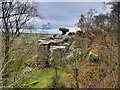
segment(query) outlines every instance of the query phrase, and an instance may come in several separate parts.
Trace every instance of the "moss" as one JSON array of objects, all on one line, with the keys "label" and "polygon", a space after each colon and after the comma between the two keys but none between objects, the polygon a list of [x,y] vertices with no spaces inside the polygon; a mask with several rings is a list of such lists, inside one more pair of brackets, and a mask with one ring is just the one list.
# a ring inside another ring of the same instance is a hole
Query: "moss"
[{"label": "moss", "polygon": [[109,79],[105,81],[104,82],[104,86],[105,84],[108,88],[110,85],[110,79]]},{"label": "moss", "polygon": [[26,84],[23,84],[20,86],[24,87],[28,87],[30,85]]},{"label": "moss", "polygon": [[[52,87],[52,80],[53,82],[52,77],[53,77],[55,73],[53,68],[47,68],[49,69],[45,69],[37,70],[33,75],[35,76],[33,77],[29,80],[24,83],[25,85],[29,85],[26,87],[35,88],[39,88],[37,87],[41,88],[45,88],[49,86]],[[59,74],[60,78],[64,78],[65,75],[68,70],[69,69],[59,69],[58,72],[58,76]],[[61,87],[63,86],[66,87],[70,87],[71,85],[71,83],[69,82],[65,82],[61,80],[58,81],[60,82],[58,82]],[[66,79],[69,80],[69,78]]]},{"label": "moss", "polygon": [[96,55],[94,56],[98,56],[96,53],[91,50],[91,52],[90,50],[91,54]]},{"label": "moss", "polygon": [[39,83],[39,81],[35,81],[31,83],[30,84],[30,85],[34,85],[38,83]]}]

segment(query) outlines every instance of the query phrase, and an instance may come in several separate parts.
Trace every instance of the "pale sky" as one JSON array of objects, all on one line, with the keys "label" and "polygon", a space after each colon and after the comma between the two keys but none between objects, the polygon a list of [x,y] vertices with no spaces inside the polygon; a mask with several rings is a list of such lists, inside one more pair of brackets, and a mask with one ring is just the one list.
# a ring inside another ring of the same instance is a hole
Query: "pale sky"
[{"label": "pale sky", "polygon": [[49,22],[53,25],[73,25],[77,23],[78,21],[78,17],[81,15],[79,14],[84,14],[88,12],[90,8],[91,9],[96,9],[99,13],[103,13],[108,11],[109,10],[104,11],[103,8],[103,3],[101,2],[39,2],[40,7],[39,9],[39,13],[45,18],[42,20],[38,20],[38,22],[46,23]]},{"label": "pale sky", "polygon": [[[18,2],[26,2],[26,1],[29,1],[29,2],[112,2],[112,0],[17,0]],[[3,0],[4,1],[4,0]],[[8,0],[7,1],[8,1]],[[10,0],[9,0],[10,1]]]}]

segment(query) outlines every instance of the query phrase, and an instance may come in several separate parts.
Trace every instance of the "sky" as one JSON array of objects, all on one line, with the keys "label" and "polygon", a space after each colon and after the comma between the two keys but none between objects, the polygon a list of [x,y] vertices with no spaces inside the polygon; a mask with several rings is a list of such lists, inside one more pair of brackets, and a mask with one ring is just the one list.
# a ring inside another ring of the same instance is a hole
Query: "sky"
[{"label": "sky", "polygon": [[39,2],[39,11],[40,15],[42,15],[44,19],[42,20],[38,20],[39,24],[42,23],[46,23],[48,22],[52,24],[50,25],[74,25],[78,22],[80,14],[84,14],[88,12],[90,8],[91,9],[95,9],[99,12],[97,13],[104,13],[108,11],[107,8],[105,12],[103,9],[103,5],[105,5],[101,2]]},{"label": "sky", "polygon": [[[87,2],[113,2],[110,0],[16,0],[19,2],[27,2],[25,1],[32,2],[84,2],[82,1]],[[4,0],[4,1],[5,1],[6,0]],[[9,1],[10,1],[11,0],[9,0]]]}]

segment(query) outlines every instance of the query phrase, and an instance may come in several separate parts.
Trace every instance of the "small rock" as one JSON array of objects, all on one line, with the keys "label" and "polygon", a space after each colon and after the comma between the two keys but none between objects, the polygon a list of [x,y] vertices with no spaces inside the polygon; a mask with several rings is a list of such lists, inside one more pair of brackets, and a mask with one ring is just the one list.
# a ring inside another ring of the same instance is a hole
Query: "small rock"
[{"label": "small rock", "polygon": [[26,67],[23,73],[27,73],[32,72],[32,69],[30,67]]}]

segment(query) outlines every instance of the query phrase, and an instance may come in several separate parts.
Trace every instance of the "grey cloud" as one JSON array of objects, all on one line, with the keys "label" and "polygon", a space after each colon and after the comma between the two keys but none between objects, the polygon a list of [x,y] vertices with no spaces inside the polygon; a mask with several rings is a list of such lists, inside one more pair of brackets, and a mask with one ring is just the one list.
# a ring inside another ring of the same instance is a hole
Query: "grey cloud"
[{"label": "grey cloud", "polygon": [[76,21],[77,23],[77,18],[80,14],[85,13],[90,9],[93,8],[91,9],[95,9],[99,12],[102,12],[103,3],[99,2],[43,2],[41,3],[43,7],[41,11],[40,9],[41,14],[45,17],[45,20],[51,22],[49,23],[58,24],[64,24],[68,25],[66,24],[74,25],[75,23]]}]

